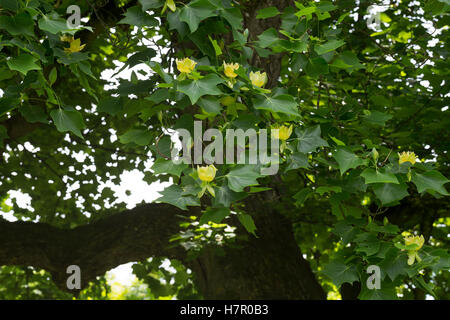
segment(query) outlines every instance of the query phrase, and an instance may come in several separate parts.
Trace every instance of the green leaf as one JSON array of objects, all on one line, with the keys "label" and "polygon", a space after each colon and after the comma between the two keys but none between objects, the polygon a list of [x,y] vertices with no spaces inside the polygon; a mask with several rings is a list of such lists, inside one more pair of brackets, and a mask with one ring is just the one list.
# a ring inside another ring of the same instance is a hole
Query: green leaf
[{"label": "green leaf", "polygon": [[56,67],[53,67],[49,74],[49,77],[48,75],[50,86],[51,86],[56,82],[57,78],[57,71]]},{"label": "green leaf", "polygon": [[361,64],[357,56],[354,52],[350,51],[345,51],[339,55],[333,62],[331,65],[338,68],[344,69],[348,72],[351,73],[356,70],[363,69],[366,67],[362,64]]},{"label": "green leaf", "polygon": [[263,19],[270,18],[276,16],[280,14],[279,10],[276,7],[272,6],[270,7],[269,7],[259,10],[257,15],[256,18],[257,19]]},{"label": "green leaf", "polygon": [[338,147],[336,152],[333,155],[339,165],[341,175],[343,175],[347,170],[352,169],[364,164],[364,161],[356,155],[350,150],[346,148],[340,147]]},{"label": "green leaf", "polygon": [[[398,226],[388,223],[385,225],[379,225],[376,223],[372,221],[367,225],[367,229],[370,231],[386,233],[391,234],[398,234],[400,230]],[[393,186],[398,186],[393,184],[388,184],[388,185]]]},{"label": "green leaf", "polygon": [[314,78],[316,78],[322,75],[328,74],[329,70],[328,64],[326,60],[321,57],[316,57],[312,59],[308,59],[308,62],[305,68],[305,72],[310,76]]},{"label": "green leaf", "polygon": [[242,28],[243,19],[241,11],[239,8],[233,7],[235,8],[226,8],[225,10],[221,10],[219,11],[221,16],[226,20],[227,20],[233,29],[233,34],[235,34],[235,31]]},{"label": "green leaf", "polygon": [[426,283],[421,275],[413,279],[414,284],[419,287],[423,289],[427,292],[435,298],[433,299],[437,299],[437,297],[434,291],[433,292],[434,285],[431,283]]},{"label": "green leaf", "polygon": [[158,104],[168,99],[169,97],[169,92],[167,88],[160,88],[155,91],[148,97],[145,98],[145,100],[148,100],[153,102],[156,104]]},{"label": "green leaf", "polygon": [[335,145],[342,146],[346,146],[344,142],[330,135],[329,137],[337,144]]},{"label": "green leaf", "polygon": [[124,111],[127,115],[127,117],[131,117],[134,115],[139,114],[144,110],[148,109],[152,104],[149,102],[143,99],[128,99],[125,103],[124,107]]},{"label": "green leaf", "polygon": [[173,81],[172,77],[164,71],[160,63],[158,63],[154,61],[148,61],[147,63],[152,69],[154,71],[161,76],[162,79],[167,83],[172,83]]},{"label": "green leaf", "polygon": [[398,298],[396,292],[396,287],[392,283],[388,284],[386,282],[382,282],[380,285],[380,289],[369,289],[365,283],[361,286],[361,291],[358,297],[358,299],[363,300],[397,300]]},{"label": "green leaf", "polygon": [[334,10],[338,8],[337,6],[333,5],[333,3],[329,1],[320,1],[317,5],[317,7],[318,11],[322,13],[327,12]]},{"label": "green leaf", "polygon": [[301,206],[307,199],[309,196],[313,194],[313,191],[309,188],[304,188],[295,194],[293,197],[296,201],[295,204],[297,207]]},{"label": "green leaf", "polygon": [[363,116],[364,120],[372,124],[381,126],[385,126],[386,121],[390,120],[393,116],[388,114],[377,111],[369,111],[367,110],[366,112],[367,114]]},{"label": "green leaf", "polygon": [[153,27],[158,25],[158,20],[157,20],[149,15],[145,12],[143,12],[141,8],[138,6],[133,6],[135,7],[130,7],[125,14],[125,18],[124,18],[117,23],[120,24],[127,24],[136,26],[140,27],[147,26],[151,26]]},{"label": "green leaf", "polygon": [[386,254],[384,259],[379,265],[383,273],[387,274],[393,282],[399,275],[406,275],[407,273],[406,271],[408,267],[407,262],[407,256],[406,252],[402,252],[395,248],[391,248]]},{"label": "green leaf", "polygon": [[294,98],[290,95],[285,94],[281,94],[273,97],[269,97],[265,98],[260,96],[254,100],[254,104],[256,109],[268,110],[273,112],[282,113],[300,117],[298,110],[298,105]]},{"label": "green leaf", "polygon": [[284,40],[280,40],[277,44],[277,47],[272,49],[275,52],[280,52],[285,51],[302,53],[308,49],[308,43],[304,41],[290,39],[292,40],[288,40],[282,39]]},{"label": "green leaf", "polygon": [[142,7],[143,10],[146,11],[149,9],[153,9],[162,7],[164,5],[165,1],[166,0],[139,0],[139,3],[141,3]]},{"label": "green leaf", "polygon": [[255,232],[257,228],[256,227],[252,217],[250,215],[246,214],[240,214],[239,213],[238,218],[241,223],[249,233],[253,234],[256,238],[257,236]]},{"label": "green leaf", "polygon": [[170,159],[158,158],[155,162],[151,168],[154,172],[154,174],[169,174],[174,175],[178,177],[180,177],[181,173],[184,169],[188,167],[188,165],[186,164],[174,164],[174,162]]},{"label": "green leaf", "polygon": [[210,38],[212,37],[208,35],[208,37],[214,49],[216,57],[217,56],[219,56],[223,54],[222,50],[218,44],[217,40]]},{"label": "green leaf", "polygon": [[203,110],[205,112],[211,114],[217,115],[221,113],[222,107],[218,99],[212,96],[207,96],[199,99],[197,103]]},{"label": "green leaf", "polygon": [[140,48],[140,50],[128,58],[126,63],[123,68],[125,70],[126,66],[133,67],[138,64],[149,61],[152,58],[156,56],[156,52],[154,49],[150,48]]},{"label": "green leaf", "polygon": [[332,191],[336,193],[338,193],[342,192],[342,188],[338,186],[321,186],[314,191],[322,196],[326,193],[330,193]]},{"label": "green leaf", "polygon": [[123,144],[134,143],[141,146],[145,146],[149,145],[152,138],[152,137],[151,133],[147,130],[143,129],[131,129],[124,134],[120,136],[119,137],[120,142]]},{"label": "green leaf", "polygon": [[84,139],[80,131],[82,129],[86,127],[81,114],[75,110],[64,110],[60,108],[51,111],[50,115],[54,122],[58,131],[61,132],[65,132],[69,131],[81,138]]},{"label": "green leaf", "polygon": [[12,16],[2,15],[0,17],[0,30],[4,29],[13,36],[22,35],[34,36],[34,23],[32,19],[28,13],[23,12],[11,17]]},{"label": "green leaf", "polygon": [[388,183],[399,184],[399,182],[397,178],[394,174],[385,172],[382,172],[382,170],[375,171],[377,170],[370,168],[366,168],[361,174],[361,176],[365,179],[365,183],[367,184],[378,183]]},{"label": "green leaf", "polygon": [[440,270],[450,270],[450,253],[445,249],[435,249],[430,252],[430,254],[434,257],[438,257],[439,259],[437,263],[432,266],[431,265],[431,270],[436,273]]},{"label": "green leaf", "polygon": [[38,25],[41,30],[49,32],[53,34],[62,33],[70,29],[67,25],[67,24],[66,20],[58,17],[49,17],[44,15],[43,17],[39,19],[38,24]]},{"label": "green leaf", "polygon": [[323,274],[327,275],[338,288],[344,283],[352,283],[359,280],[359,277],[355,265],[346,265],[343,261],[339,260],[334,260],[324,266]]},{"label": "green leaf", "polygon": [[231,170],[226,176],[228,181],[228,185],[230,189],[236,192],[240,192],[244,190],[245,187],[250,186],[258,185],[257,177],[258,178],[262,176],[256,172],[255,166],[251,165],[244,165]]},{"label": "green leaf", "polygon": [[[14,72],[8,69],[6,69],[6,66],[5,66],[0,69],[0,81],[8,79],[11,79],[15,74]],[[0,51],[1,49],[1,44],[0,46]]]},{"label": "green leaf", "polygon": [[59,57],[58,62],[68,65],[75,64],[85,60],[89,59],[89,55],[87,53],[81,52],[76,52],[69,54],[58,48],[54,48],[53,51],[54,49],[55,56]]},{"label": "green leaf", "polygon": [[312,13],[316,12],[317,8],[313,6],[309,7],[307,7],[300,10],[296,13],[294,14],[299,17],[300,17],[312,14]]},{"label": "green leaf", "polygon": [[319,125],[318,126],[307,128],[304,130],[300,130],[300,128],[296,128],[295,131],[299,141],[297,147],[298,151],[303,153],[307,153],[315,151],[319,147],[325,146],[329,146],[327,142],[321,138],[321,129]]},{"label": "green leaf", "polygon": [[261,33],[258,37],[258,45],[262,48],[272,47],[274,44],[280,40],[278,36],[278,32],[274,28],[270,28]]},{"label": "green leaf", "polygon": [[194,0],[187,5],[182,8],[180,12],[180,20],[186,22],[189,26],[191,33],[194,33],[198,28],[199,23],[203,20],[209,17],[216,16],[215,9],[217,8],[207,0]]},{"label": "green leaf", "polygon": [[199,223],[200,225],[208,223],[210,221],[218,224],[222,222],[223,219],[227,217],[230,213],[230,209],[228,208],[220,207],[222,208],[208,207],[201,217],[200,218]]},{"label": "green leaf", "polygon": [[200,206],[200,202],[198,198],[193,196],[183,196],[183,190],[180,186],[176,185],[172,185],[162,191],[157,191],[163,196],[155,200],[157,201],[170,204],[175,206],[183,210],[187,210],[187,206]]},{"label": "green leaf", "polygon": [[98,106],[98,112],[102,112],[107,113],[114,116],[121,112],[123,109],[124,104],[123,103],[123,99],[118,97],[108,97],[106,98],[101,100]]},{"label": "green leaf", "polygon": [[207,76],[201,79],[197,80],[184,80],[178,84],[177,90],[186,94],[189,98],[192,104],[195,104],[199,98],[205,95],[219,95],[223,93],[217,86],[218,84],[223,83],[223,80],[214,74],[208,74]]},{"label": "green leaf", "polygon": [[432,170],[433,171],[428,171],[422,174],[417,173],[413,172],[411,177],[413,182],[417,188],[419,193],[421,193],[428,190],[432,190],[437,192],[443,195],[449,195],[444,185],[450,181],[445,177],[438,171]]},{"label": "green leaf", "polygon": [[345,221],[340,221],[336,223],[334,228],[332,232],[340,237],[345,245],[353,241],[354,238],[361,232],[360,229],[356,228],[351,224],[348,221],[344,220]]},{"label": "green leaf", "polygon": [[288,166],[285,171],[294,170],[299,168],[303,168],[308,169],[310,166],[308,162],[308,155],[304,153],[298,152],[294,152],[289,158]]},{"label": "green leaf", "polygon": [[19,110],[22,115],[28,122],[33,123],[39,122],[41,123],[48,124],[47,115],[40,106],[36,105],[24,104],[19,108]]},{"label": "green leaf", "polygon": [[16,98],[10,97],[2,97],[4,98],[0,98],[0,116],[1,116],[14,109],[18,107],[20,103],[20,100]]},{"label": "green leaf", "polygon": [[373,186],[374,192],[377,197],[381,201],[382,205],[385,205],[397,202],[410,194],[407,191],[408,188],[406,184],[403,183],[399,184],[387,183],[382,184],[374,184]]},{"label": "green leaf", "polygon": [[358,244],[356,250],[354,251],[359,252],[364,252],[366,256],[370,256],[375,254],[380,250],[381,242],[377,237],[377,235],[372,233],[367,233],[363,232],[365,233],[361,233],[356,236],[354,241]]},{"label": "green leaf", "polygon": [[7,64],[10,69],[18,71],[25,75],[29,72],[27,71],[35,70],[39,70],[42,68],[35,62],[39,60],[33,56],[29,54],[22,54],[9,60],[7,60]]},{"label": "green leaf", "polygon": [[322,55],[326,53],[330,52],[340,47],[345,44],[345,41],[339,40],[330,40],[324,44],[320,45],[314,47],[314,49],[318,55]]},{"label": "green leaf", "polygon": [[3,7],[4,9],[16,12],[18,9],[18,4],[17,0],[0,0],[0,7]]},{"label": "green leaf", "polygon": [[229,189],[227,185],[222,185],[216,192],[216,196],[213,201],[215,206],[221,205],[227,207],[229,207],[233,202],[238,201],[244,199],[247,195],[247,193],[243,192],[235,192]]}]

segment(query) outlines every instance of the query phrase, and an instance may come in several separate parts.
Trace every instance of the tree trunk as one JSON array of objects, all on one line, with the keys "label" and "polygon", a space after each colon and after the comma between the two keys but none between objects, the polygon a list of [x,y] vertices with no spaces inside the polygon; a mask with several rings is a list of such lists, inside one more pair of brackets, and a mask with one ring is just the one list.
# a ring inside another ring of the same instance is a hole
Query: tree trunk
[{"label": "tree trunk", "polygon": [[205,299],[326,299],[325,293],[316,280],[308,262],[303,258],[300,250],[294,238],[291,222],[275,212],[258,212],[255,217],[257,228],[257,238],[243,231],[243,235],[239,236],[237,243],[227,247],[222,252],[213,247],[207,247],[198,258],[189,265],[193,270],[197,287]]}]

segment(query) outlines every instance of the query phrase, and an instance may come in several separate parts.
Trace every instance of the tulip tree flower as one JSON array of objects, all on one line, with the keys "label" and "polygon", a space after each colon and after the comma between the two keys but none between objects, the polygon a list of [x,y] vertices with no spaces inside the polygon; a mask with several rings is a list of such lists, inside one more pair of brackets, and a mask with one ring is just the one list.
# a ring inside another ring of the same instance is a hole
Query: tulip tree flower
[{"label": "tulip tree flower", "polygon": [[185,73],[187,74],[191,73],[194,69],[196,64],[197,64],[196,62],[188,58],[181,59],[183,60],[176,59],[177,68],[181,73]]},{"label": "tulip tree flower", "polygon": [[70,42],[74,40],[75,39],[71,36],[66,35],[62,35],[60,38],[61,41],[66,42]]},{"label": "tulip tree flower", "polygon": [[233,79],[237,77],[237,74],[234,72],[239,69],[239,64],[237,63],[232,63],[228,64],[224,62],[223,65],[224,69],[224,73],[228,78],[232,78]]},{"label": "tulip tree flower", "polygon": [[283,125],[284,126],[279,127],[275,127],[272,129],[275,129],[272,133],[271,135],[272,139],[277,139],[281,141],[280,152],[283,152],[286,147],[286,141],[291,135],[293,130],[293,126],[292,125],[288,127]]},{"label": "tulip tree flower", "polygon": [[200,179],[201,180],[205,182],[210,182],[214,180],[217,169],[213,166],[215,165],[208,165],[210,166],[198,167],[197,169],[198,175]]},{"label": "tulip tree flower", "polygon": [[282,141],[286,141],[291,135],[293,130],[293,126],[287,127],[283,125],[283,126],[274,129],[278,129],[278,132],[275,131],[273,136],[274,138]]},{"label": "tulip tree flower", "polygon": [[416,258],[419,263],[422,260],[418,254],[418,252],[422,247],[425,241],[423,235],[419,236],[407,236],[404,238],[405,244],[406,246],[414,244],[417,245],[415,249],[409,250],[407,251],[408,257],[408,265],[412,265],[414,262]]},{"label": "tulip tree flower", "polygon": [[417,159],[417,158],[414,152],[408,152],[410,151],[406,152],[398,153],[399,157],[399,164],[401,164],[405,162],[409,162],[414,165]]},{"label": "tulip tree flower", "polygon": [[213,188],[210,183],[214,180],[217,170],[214,166],[215,165],[208,165],[210,166],[198,167],[197,166],[197,171],[199,179],[202,181],[202,190],[199,192],[198,197],[201,198],[207,189],[213,197],[215,197],[215,193]]},{"label": "tulip tree flower", "polygon": [[267,75],[264,71],[264,73],[260,73],[259,71],[257,72],[250,72],[250,73],[249,77],[253,85],[258,87],[262,87],[266,84],[267,80]]},{"label": "tulip tree flower", "polygon": [[68,48],[64,48],[64,51],[68,53],[72,53],[79,52],[84,48],[86,44],[81,45],[81,41],[80,39],[68,38],[65,36],[64,36],[60,38],[65,40],[62,41],[66,41],[70,43],[70,47]]},{"label": "tulip tree flower", "polygon": [[165,13],[163,12],[165,11],[167,7],[173,12],[177,11],[176,10],[176,5],[174,1],[175,0],[166,0],[166,1],[163,8],[161,13]]}]

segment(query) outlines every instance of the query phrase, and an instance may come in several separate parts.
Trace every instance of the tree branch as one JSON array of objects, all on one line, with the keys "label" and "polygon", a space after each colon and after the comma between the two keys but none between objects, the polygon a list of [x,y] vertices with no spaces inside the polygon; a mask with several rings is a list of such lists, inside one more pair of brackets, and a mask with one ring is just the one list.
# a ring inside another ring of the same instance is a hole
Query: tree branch
[{"label": "tree branch", "polygon": [[153,256],[161,256],[183,260],[185,254],[183,247],[169,247],[169,238],[178,232],[179,226],[177,215],[186,215],[186,212],[166,204],[147,204],[115,214],[88,225],[80,226],[73,229],[60,229],[44,223],[20,222],[9,222],[0,219],[0,265],[23,265],[46,269],[51,273],[54,281],[61,290],[68,290],[66,286],[67,275],[66,270],[69,265],[77,265],[81,268],[82,288],[86,287],[88,283],[109,270],[121,264],[133,261],[138,261]]}]

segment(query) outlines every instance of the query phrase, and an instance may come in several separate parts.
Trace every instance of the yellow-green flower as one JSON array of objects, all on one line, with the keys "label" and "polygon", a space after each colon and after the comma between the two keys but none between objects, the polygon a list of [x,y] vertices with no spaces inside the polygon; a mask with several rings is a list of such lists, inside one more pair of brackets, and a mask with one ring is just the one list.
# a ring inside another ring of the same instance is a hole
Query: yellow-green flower
[{"label": "yellow-green flower", "polygon": [[174,12],[176,11],[176,5],[174,1],[175,0],[166,0],[165,4],[168,8],[169,7],[170,10]]},{"label": "yellow-green flower", "polygon": [[278,132],[276,131],[273,132],[273,138],[276,139],[283,141],[287,140],[291,135],[293,130],[293,126],[287,127],[283,125],[284,126],[282,126],[278,128],[274,128],[274,129],[278,129]]},{"label": "yellow-green flower", "polygon": [[228,64],[224,62],[223,64],[224,68],[224,73],[227,77],[232,78],[238,77],[236,76],[238,75],[234,72],[239,69],[239,64],[237,63],[232,63]]},{"label": "yellow-green flower", "polygon": [[249,77],[253,85],[259,87],[263,87],[267,81],[267,75],[265,72],[261,73],[259,71],[257,72],[250,72],[250,73]]},{"label": "yellow-green flower", "polygon": [[214,180],[216,173],[217,169],[213,166],[215,165],[208,165],[210,166],[198,167],[197,168],[197,172],[200,179],[201,180],[205,182],[210,182]]},{"label": "yellow-green flower", "polygon": [[185,73],[190,73],[194,70],[195,66],[197,63],[192,60],[188,58],[181,59],[183,60],[176,59],[177,68],[180,72]]},{"label": "yellow-green flower", "polygon": [[404,239],[406,247],[407,246],[412,244],[416,244],[418,246],[417,248],[412,250],[408,250],[408,265],[412,265],[414,262],[416,258],[418,262],[422,261],[417,252],[421,249],[425,241],[423,235],[419,236],[406,236]]},{"label": "yellow-green flower", "polygon": [[401,164],[405,162],[409,162],[414,165],[417,159],[417,158],[414,152],[408,152],[410,151],[406,152],[398,153],[399,157],[399,164]]},{"label": "yellow-green flower", "polygon": [[66,42],[70,42],[74,40],[74,37],[66,35],[62,35],[60,38],[61,41]]},{"label": "yellow-green flower", "polygon": [[64,48],[64,52],[65,51],[68,53],[72,53],[79,52],[84,48],[86,44],[81,45],[81,40],[79,39],[74,39],[73,37],[71,38],[66,38],[62,41],[66,41],[70,42],[70,47],[68,48]]}]

